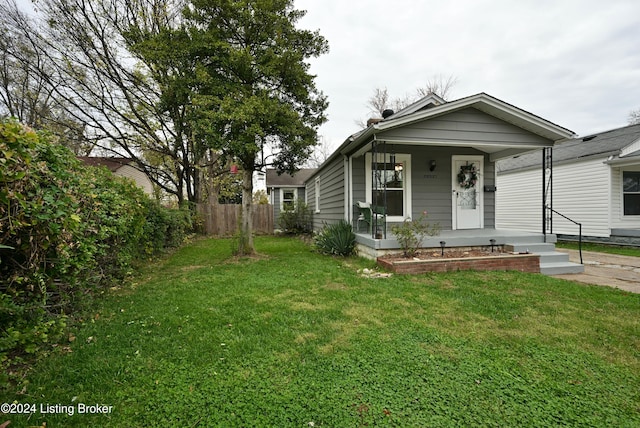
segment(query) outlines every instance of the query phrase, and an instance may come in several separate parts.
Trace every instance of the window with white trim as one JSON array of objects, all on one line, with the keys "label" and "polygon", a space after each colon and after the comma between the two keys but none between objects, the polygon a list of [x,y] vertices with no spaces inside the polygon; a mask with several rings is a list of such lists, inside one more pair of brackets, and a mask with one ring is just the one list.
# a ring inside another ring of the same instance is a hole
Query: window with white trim
[{"label": "window with white trim", "polygon": [[289,211],[295,209],[296,191],[295,187],[290,189],[281,189],[281,202],[280,206],[281,210],[285,211]]},{"label": "window with white trim", "polygon": [[315,179],[315,212],[318,213],[320,212],[320,188],[321,190],[320,183],[320,179],[319,177]]},{"label": "window with white trim", "polygon": [[377,154],[377,162],[374,163],[372,154],[368,153],[366,157],[366,182],[367,202],[377,206],[386,206],[387,221],[402,221],[406,218],[411,216],[411,157],[407,154],[386,155],[386,159],[382,153]]},{"label": "window with white trim", "polygon": [[623,171],[623,196],[624,216],[633,216],[640,215],[640,171]]}]

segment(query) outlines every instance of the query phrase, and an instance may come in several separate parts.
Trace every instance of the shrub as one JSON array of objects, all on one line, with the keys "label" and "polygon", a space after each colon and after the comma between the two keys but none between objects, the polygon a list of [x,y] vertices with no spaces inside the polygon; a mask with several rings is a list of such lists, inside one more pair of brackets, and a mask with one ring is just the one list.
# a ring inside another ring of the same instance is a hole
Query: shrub
[{"label": "shrub", "polygon": [[36,352],[40,345],[53,342],[64,326],[66,315],[73,313],[82,297],[123,277],[131,271],[135,262],[158,252],[166,247],[179,245],[190,228],[190,216],[186,210],[169,210],[152,201],[132,181],[117,177],[104,168],[95,168],[83,166],[68,149],[53,142],[46,133],[37,133],[11,120],[0,121],[0,255],[0,367],[9,355]]},{"label": "shrub", "polygon": [[325,254],[344,256],[349,256],[355,254],[356,248],[356,237],[353,231],[351,224],[345,220],[341,220],[340,222],[324,226],[322,230],[314,239],[316,248],[321,252]]},{"label": "shrub", "polygon": [[439,224],[434,224],[432,225],[426,221],[427,213],[425,210],[418,219],[413,221],[409,218],[404,220],[404,222],[400,225],[393,225],[391,229],[402,249],[405,257],[414,257],[420,247],[423,240],[426,236],[432,236],[440,234],[440,228]]},{"label": "shrub", "polygon": [[171,248],[179,246],[184,240],[185,236],[195,229],[192,213],[188,208],[184,207],[177,209],[170,209],[162,206],[156,201],[147,198],[145,201],[146,207],[146,220],[143,233],[146,239],[142,244],[143,246],[142,250],[148,255],[156,254],[166,248]]},{"label": "shrub", "polygon": [[313,214],[311,209],[305,202],[296,201],[293,209],[281,211],[279,215],[278,223],[280,227],[285,233],[292,234],[310,234],[313,230]]}]

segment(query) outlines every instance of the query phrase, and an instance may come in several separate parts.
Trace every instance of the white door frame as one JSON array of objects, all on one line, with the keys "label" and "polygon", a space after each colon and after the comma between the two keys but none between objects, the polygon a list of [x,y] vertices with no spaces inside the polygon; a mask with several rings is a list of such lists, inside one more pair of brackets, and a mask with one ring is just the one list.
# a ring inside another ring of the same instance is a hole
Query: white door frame
[{"label": "white door frame", "polygon": [[479,219],[478,218],[477,228],[482,229],[484,228],[484,191],[483,193],[484,183],[483,177],[484,175],[484,156],[480,155],[453,155],[451,163],[452,167],[452,175],[451,179],[452,187],[452,230],[457,230],[460,228],[472,229],[477,227],[461,227],[458,223],[457,204],[458,190],[459,190],[457,178],[459,172],[456,166],[456,161],[467,161],[478,165],[478,181],[476,185],[476,200]]}]

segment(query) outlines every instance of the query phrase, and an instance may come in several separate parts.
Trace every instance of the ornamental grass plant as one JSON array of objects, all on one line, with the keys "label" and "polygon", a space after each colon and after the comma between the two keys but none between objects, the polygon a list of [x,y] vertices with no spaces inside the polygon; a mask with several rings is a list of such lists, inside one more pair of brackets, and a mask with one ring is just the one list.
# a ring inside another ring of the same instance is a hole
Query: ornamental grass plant
[{"label": "ornamental grass plant", "polygon": [[347,257],[355,254],[356,250],[356,237],[351,224],[344,220],[342,220],[337,223],[325,225],[318,235],[314,236],[314,244],[316,249],[320,252],[326,254]]}]

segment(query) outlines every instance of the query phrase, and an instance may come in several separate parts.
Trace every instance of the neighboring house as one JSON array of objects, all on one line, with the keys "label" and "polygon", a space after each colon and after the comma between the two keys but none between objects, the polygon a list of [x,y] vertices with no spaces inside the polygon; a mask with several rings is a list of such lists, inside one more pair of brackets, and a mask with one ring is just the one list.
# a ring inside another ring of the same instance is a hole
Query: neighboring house
[{"label": "neighboring house", "polygon": [[124,177],[131,179],[149,195],[153,195],[153,185],[150,179],[140,170],[134,167],[135,163],[133,159],[120,157],[78,157],[85,164],[91,166],[102,166],[108,168],[114,175]]},{"label": "neighboring house", "polygon": [[[357,238],[361,254],[375,256],[400,246],[390,232],[390,225],[411,218],[418,218],[423,211],[428,211],[428,220],[439,224],[442,230],[441,235],[423,243],[425,247],[437,247],[442,239],[449,246],[487,245],[490,237],[503,244],[513,235],[496,230],[496,161],[552,146],[573,136],[574,132],[484,93],[472,96],[448,102],[434,95],[428,96],[405,108],[378,121],[373,121],[366,129],[349,137],[306,182],[307,201],[314,212],[314,228],[320,229],[323,223],[332,223],[343,219],[352,223],[359,232]],[[362,228],[358,201],[384,207],[387,222],[378,231]],[[540,230],[535,237],[545,238]],[[382,232],[383,238],[379,240],[376,232]]]},{"label": "neighboring house", "polygon": [[[552,153],[551,181],[552,185],[552,198],[547,201],[555,211],[582,224],[582,232],[586,239],[609,242],[640,244],[640,123],[571,140],[554,147]],[[534,153],[510,158],[498,163],[498,202],[497,227],[524,230],[541,230],[542,191],[540,186],[542,175],[540,153]],[[558,235],[577,236],[579,227],[555,213],[552,218],[552,232]]]},{"label": "neighboring house", "polygon": [[274,223],[277,228],[278,222],[278,218],[281,211],[293,209],[297,201],[306,202],[305,182],[317,169],[301,169],[292,175],[285,173],[280,174],[274,169],[267,169],[266,174],[266,184],[270,202],[273,207],[274,213]]}]

